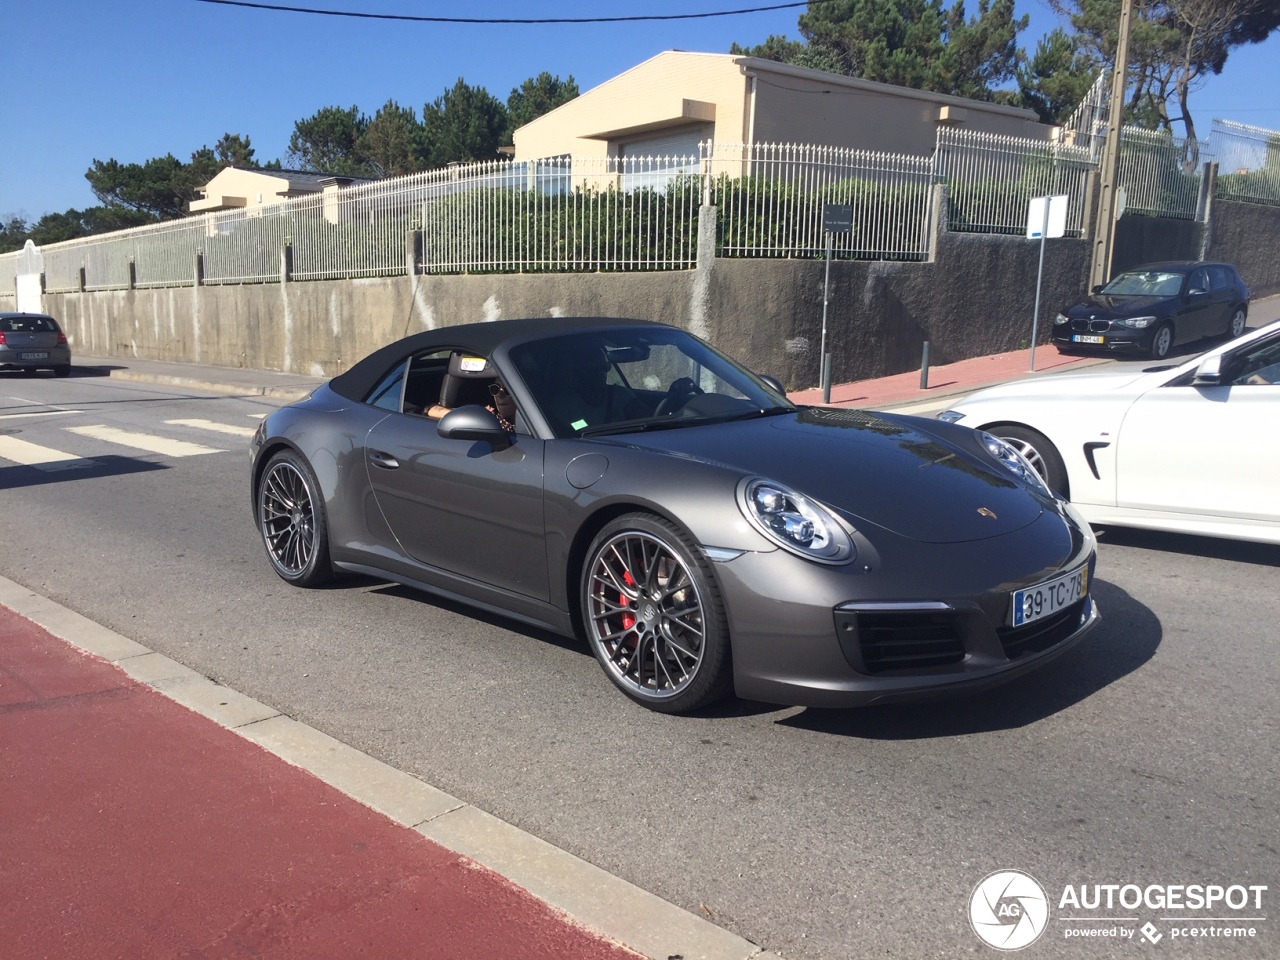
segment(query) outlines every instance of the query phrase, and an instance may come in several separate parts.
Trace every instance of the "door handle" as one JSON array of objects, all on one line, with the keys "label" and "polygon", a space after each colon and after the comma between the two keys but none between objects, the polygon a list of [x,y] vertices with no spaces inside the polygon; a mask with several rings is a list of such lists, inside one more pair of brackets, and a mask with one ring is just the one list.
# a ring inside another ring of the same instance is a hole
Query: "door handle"
[{"label": "door handle", "polygon": [[379,467],[386,469],[394,469],[398,468],[400,464],[395,458],[388,454],[381,451],[373,450],[369,450],[368,453],[369,460]]}]

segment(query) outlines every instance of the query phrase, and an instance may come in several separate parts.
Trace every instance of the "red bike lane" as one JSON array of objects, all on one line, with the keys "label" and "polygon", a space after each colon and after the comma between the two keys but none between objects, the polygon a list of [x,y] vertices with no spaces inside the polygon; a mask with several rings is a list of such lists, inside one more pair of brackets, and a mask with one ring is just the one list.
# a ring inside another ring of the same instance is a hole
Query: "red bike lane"
[{"label": "red bike lane", "polygon": [[0,608],[0,953],[8,960],[108,960],[263,958],[282,960],[458,958],[517,960],[625,960],[639,955],[586,929],[502,876],[376,813],[311,775],[127,676],[120,668],[82,652],[4,607]]}]

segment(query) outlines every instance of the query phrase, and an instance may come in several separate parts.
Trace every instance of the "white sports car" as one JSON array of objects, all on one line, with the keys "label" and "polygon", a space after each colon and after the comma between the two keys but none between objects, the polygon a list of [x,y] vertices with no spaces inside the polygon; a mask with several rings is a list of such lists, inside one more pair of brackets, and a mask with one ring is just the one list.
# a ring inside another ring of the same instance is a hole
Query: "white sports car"
[{"label": "white sports car", "polygon": [[1026,379],[978,391],[939,415],[939,419],[982,429],[1013,444],[1031,462],[1055,491],[1068,498],[1092,524],[1137,527],[1280,544],[1280,321],[1244,335],[1180,365]]}]

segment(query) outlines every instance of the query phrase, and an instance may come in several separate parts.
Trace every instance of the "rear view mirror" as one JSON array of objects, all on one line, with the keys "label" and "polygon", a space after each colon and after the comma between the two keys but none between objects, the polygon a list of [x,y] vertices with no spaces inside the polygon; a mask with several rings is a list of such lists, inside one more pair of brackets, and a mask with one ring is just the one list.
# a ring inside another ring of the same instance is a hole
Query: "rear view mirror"
[{"label": "rear view mirror", "polygon": [[1221,355],[1214,355],[1203,360],[1197,368],[1192,385],[1201,386],[1218,385],[1221,381]]},{"label": "rear view mirror", "polygon": [[611,364],[645,362],[650,356],[650,348],[645,344],[607,349],[607,354]]}]

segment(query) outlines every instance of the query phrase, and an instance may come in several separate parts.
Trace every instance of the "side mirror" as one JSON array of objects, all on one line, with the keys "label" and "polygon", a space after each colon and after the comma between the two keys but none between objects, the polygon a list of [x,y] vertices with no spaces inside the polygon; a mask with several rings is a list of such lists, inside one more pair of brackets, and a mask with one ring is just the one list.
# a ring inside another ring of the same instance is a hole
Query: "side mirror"
[{"label": "side mirror", "polygon": [[1209,292],[1203,288],[1196,287],[1189,290],[1188,292],[1188,296],[1193,297],[1198,297],[1206,295]]},{"label": "side mirror", "polygon": [[781,382],[775,376],[764,374],[757,374],[757,377],[785,398],[787,391]]},{"label": "side mirror", "polygon": [[1103,285],[1099,284],[1094,286],[1090,289],[1093,294],[1097,294],[1101,292],[1103,288]]},{"label": "side mirror", "polygon": [[467,405],[455,409],[444,416],[439,422],[437,429],[439,436],[448,439],[487,441],[496,452],[512,446],[510,438],[493,413],[486,408],[476,405]]},{"label": "side mirror", "polygon": [[1219,385],[1221,381],[1221,354],[1205,358],[1199,365],[1192,382],[1192,386],[1202,386]]}]

